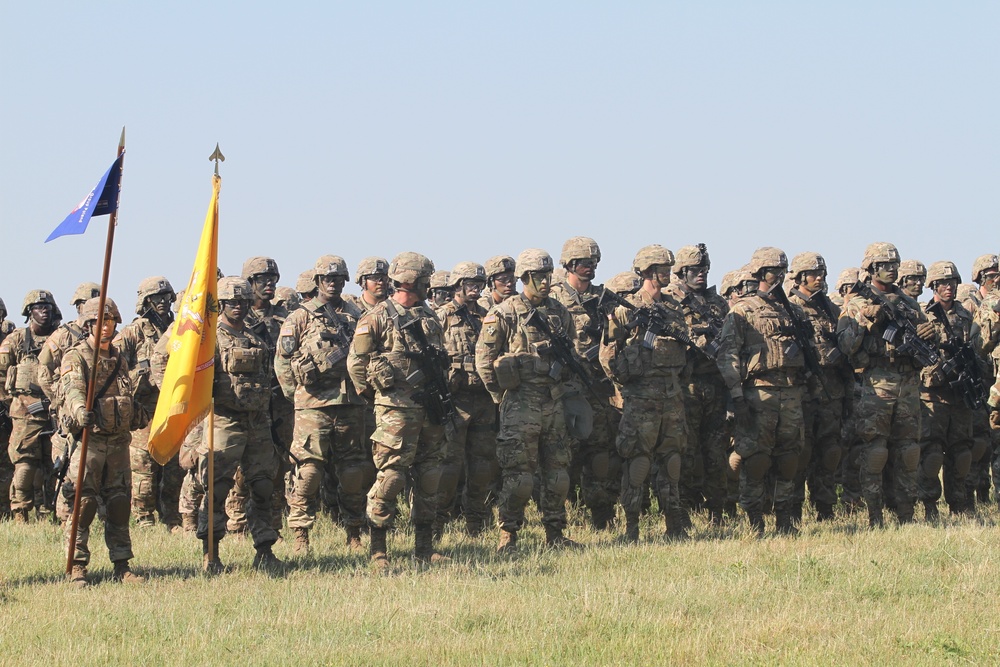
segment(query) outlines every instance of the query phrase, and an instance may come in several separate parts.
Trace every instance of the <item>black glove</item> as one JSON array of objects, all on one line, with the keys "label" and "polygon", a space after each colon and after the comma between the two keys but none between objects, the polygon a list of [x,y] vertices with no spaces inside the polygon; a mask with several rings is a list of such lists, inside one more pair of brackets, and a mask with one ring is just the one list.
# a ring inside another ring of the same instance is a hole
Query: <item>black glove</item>
[{"label": "black glove", "polygon": [[919,338],[925,341],[932,341],[936,336],[936,332],[934,324],[930,322],[924,322],[916,325],[916,333]]}]

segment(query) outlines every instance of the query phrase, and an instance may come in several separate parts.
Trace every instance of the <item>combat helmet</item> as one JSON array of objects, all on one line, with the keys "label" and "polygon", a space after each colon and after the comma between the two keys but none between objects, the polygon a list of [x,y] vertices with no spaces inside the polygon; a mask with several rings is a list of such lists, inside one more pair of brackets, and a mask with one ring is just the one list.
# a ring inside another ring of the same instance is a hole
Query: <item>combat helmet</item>
[{"label": "combat helmet", "polygon": [[933,288],[935,282],[946,280],[955,280],[960,283],[961,277],[956,265],[950,261],[936,261],[928,267],[926,275],[927,284]]},{"label": "combat helmet", "polygon": [[885,262],[900,263],[900,255],[895,245],[887,242],[874,242],[866,247],[861,265],[861,268],[870,272],[875,263]]},{"label": "combat helmet", "polygon": [[1,297],[0,300],[0,314],[0,319],[2,319],[6,316],[8,311],[7,310],[5,303]]},{"label": "combat helmet", "polygon": [[363,258],[359,263],[356,272],[356,280],[358,285],[363,287],[365,276],[379,274],[387,275],[389,268],[389,261],[383,258],[373,256]]},{"label": "combat helmet", "polygon": [[843,288],[852,286],[861,280],[860,273],[860,269],[857,267],[849,267],[842,270],[838,277],[835,287],[836,292],[842,292]]},{"label": "combat helmet", "polygon": [[402,252],[395,256],[389,264],[388,275],[391,281],[402,284],[406,283],[413,284],[422,278],[430,278],[435,270],[433,262],[422,254],[414,252]]},{"label": "combat helmet", "polygon": [[972,280],[978,284],[982,285],[982,274],[986,271],[992,270],[995,271],[1000,270],[1000,256],[993,254],[987,254],[976,258],[972,267]]},{"label": "combat helmet", "polygon": [[673,253],[668,249],[658,244],[654,244],[643,247],[639,250],[635,256],[633,262],[633,271],[638,275],[655,265],[673,265],[675,260]]},{"label": "combat helmet", "polygon": [[275,289],[274,305],[279,306],[283,305],[290,312],[296,310],[300,305],[300,300],[296,291],[290,287],[284,286],[280,286]]},{"label": "combat helmet", "polygon": [[502,273],[511,272],[515,272],[516,265],[514,258],[506,255],[498,255],[490,258],[485,262],[484,269],[489,280]]},{"label": "combat helmet", "polygon": [[545,250],[539,249],[526,249],[519,254],[516,261],[515,272],[517,276],[522,277],[529,272],[552,272],[554,268],[552,258]]},{"label": "combat helmet", "polygon": [[451,285],[449,272],[444,270],[438,270],[431,274],[430,283],[430,289],[446,289]]},{"label": "combat helmet", "polygon": [[[81,320],[85,324],[92,321],[96,321],[100,312],[100,297],[92,297],[85,302],[81,308],[80,315]],[[119,310],[114,300],[109,297],[105,299],[104,308],[104,313],[105,317],[110,316],[115,322],[120,324],[122,320]]]},{"label": "combat helmet", "polygon": [[240,300],[253,301],[253,293],[248,282],[242,278],[234,276],[225,277],[218,281],[218,293],[217,297],[219,301]]},{"label": "combat helmet", "polygon": [[739,270],[733,270],[724,274],[720,282],[720,292],[722,296],[728,298],[730,292],[738,286],[737,278],[740,272]]},{"label": "combat helmet", "polygon": [[690,245],[681,247],[675,254],[675,260],[673,271],[678,276],[682,275],[684,268],[704,266],[709,269],[711,265],[709,254],[706,245],[702,243],[697,245]]},{"label": "combat helmet", "polygon": [[458,287],[462,280],[477,280],[486,282],[486,273],[483,266],[471,261],[464,261],[458,263],[450,272],[449,286]]},{"label": "combat helmet", "polygon": [[927,274],[927,268],[923,263],[918,260],[903,260],[899,265],[897,282],[901,284],[902,280],[906,277],[913,276],[926,280]]},{"label": "combat helmet", "polygon": [[171,297],[171,302],[177,300],[177,295],[169,281],[165,276],[153,276],[143,279],[140,283],[137,292],[136,313],[141,315],[145,310],[144,305],[145,299],[150,296],[163,293],[169,293]]},{"label": "combat helmet", "polygon": [[72,296],[71,303],[74,307],[92,298],[100,295],[100,285],[93,282],[84,282],[77,287]]},{"label": "combat helmet", "polygon": [[620,272],[614,276],[605,283],[605,287],[613,292],[620,294],[634,294],[642,285],[642,281],[636,273],[632,272]]},{"label": "combat helmet", "polygon": [[786,253],[779,248],[771,247],[762,247],[755,250],[747,266],[750,272],[756,276],[762,269],[769,268],[779,268],[784,270],[788,270],[788,262]]},{"label": "combat helmet", "polygon": [[255,275],[268,274],[272,274],[276,276],[280,279],[280,274],[276,261],[272,258],[260,256],[255,256],[246,260],[243,265],[241,275],[242,279],[251,280]]},{"label": "combat helmet", "polygon": [[35,304],[42,303],[49,303],[53,308],[53,313],[58,317],[62,317],[52,293],[46,290],[31,290],[26,295],[23,301],[22,308],[22,315],[28,318],[30,311],[30,307]]},{"label": "combat helmet", "polygon": [[316,289],[315,278],[315,272],[312,268],[303,272],[298,277],[296,282],[295,291],[301,294],[305,294],[311,292]]},{"label": "combat helmet", "polygon": [[321,276],[343,276],[345,280],[349,280],[349,274],[347,265],[345,260],[341,257],[333,255],[322,255],[316,262],[314,266],[313,277],[314,282]]},{"label": "combat helmet", "polygon": [[591,259],[598,263],[601,259],[601,252],[599,246],[592,238],[581,236],[577,236],[569,239],[564,243],[560,257],[560,266],[567,267],[573,260],[586,259]]},{"label": "combat helmet", "polygon": [[827,273],[827,266],[825,260],[819,253],[809,251],[797,254],[792,260],[789,269],[789,274],[792,279],[797,278],[802,272],[820,270]]}]

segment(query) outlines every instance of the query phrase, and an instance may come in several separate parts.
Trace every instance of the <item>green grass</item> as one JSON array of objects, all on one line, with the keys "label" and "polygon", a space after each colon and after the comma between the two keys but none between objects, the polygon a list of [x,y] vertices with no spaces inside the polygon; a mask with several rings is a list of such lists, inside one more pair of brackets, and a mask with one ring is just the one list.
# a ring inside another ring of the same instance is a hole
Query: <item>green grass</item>
[{"label": "green grass", "polygon": [[801,537],[752,539],[741,526],[712,533],[701,516],[695,516],[694,540],[677,545],[661,540],[662,523],[647,520],[640,546],[620,547],[612,535],[589,531],[575,510],[569,534],[588,546],[579,553],[544,551],[538,520],[523,532],[520,553],[512,558],[494,556],[495,533],[473,541],[450,528],[441,548],[456,560],[450,566],[419,568],[407,556],[413,534],[404,529],[390,538],[391,575],[375,575],[364,558],[347,553],[341,530],[324,520],[313,534],[313,553],[305,559],[292,557],[290,544],[277,544],[274,552],[289,563],[283,576],[269,576],[251,571],[252,547],[248,541],[227,537],[220,554],[233,571],[212,579],[200,574],[200,544],[192,538],[167,534],[162,528],[134,530],[135,569],[151,577],[143,586],[113,585],[100,528],[91,533],[93,587],[76,591],[64,583],[62,538],[55,525],[0,523],[0,664],[344,664],[349,665],[554,664],[996,664],[1000,659],[1000,623],[997,612],[998,512],[982,507],[978,519],[945,519],[937,526],[918,524],[870,532],[861,526],[862,517],[843,517],[831,524],[805,523]]}]

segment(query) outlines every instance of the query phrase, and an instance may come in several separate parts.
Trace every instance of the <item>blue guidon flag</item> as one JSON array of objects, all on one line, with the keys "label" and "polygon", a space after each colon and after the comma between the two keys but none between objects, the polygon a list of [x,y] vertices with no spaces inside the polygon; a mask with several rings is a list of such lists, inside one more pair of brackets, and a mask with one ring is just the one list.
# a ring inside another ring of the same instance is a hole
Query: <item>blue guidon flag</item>
[{"label": "blue guidon flag", "polygon": [[109,215],[117,210],[124,153],[124,150],[102,177],[98,183],[74,209],[50,234],[46,239],[46,243],[58,237],[66,235],[83,234],[86,230],[92,216]]}]

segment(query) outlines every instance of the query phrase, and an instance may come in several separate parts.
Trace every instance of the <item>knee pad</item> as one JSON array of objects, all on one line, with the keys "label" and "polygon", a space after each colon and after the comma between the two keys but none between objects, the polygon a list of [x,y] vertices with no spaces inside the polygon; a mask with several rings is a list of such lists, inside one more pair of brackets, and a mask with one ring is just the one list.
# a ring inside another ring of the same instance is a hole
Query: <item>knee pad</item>
[{"label": "knee pad", "polygon": [[430,496],[437,493],[440,486],[443,470],[441,466],[435,466],[429,469],[421,471],[418,475],[415,481],[423,494]]},{"label": "knee pad", "polygon": [[782,480],[789,481],[794,480],[799,468],[800,458],[797,454],[787,453],[779,456],[776,461],[777,471],[779,476]]},{"label": "knee pad", "polygon": [[965,478],[969,474],[973,459],[973,453],[968,449],[962,449],[955,452],[953,456],[955,471],[961,478]]},{"label": "knee pad", "polygon": [[568,494],[570,486],[570,478],[569,473],[565,470],[550,471],[547,475],[547,484],[551,492],[558,496],[564,497]]},{"label": "knee pad", "polygon": [[[116,525],[125,525],[129,522],[130,506],[127,495],[117,495],[108,499],[106,503],[106,516],[109,523]],[[93,503],[96,511],[96,498]]]},{"label": "knee pad", "polygon": [[258,506],[269,503],[274,491],[274,484],[272,479],[268,478],[261,478],[250,483],[250,494],[253,502]]},{"label": "knee pad", "polygon": [[360,493],[364,490],[365,470],[360,466],[345,466],[340,471],[339,482],[344,493],[353,495]]},{"label": "knee pad", "polygon": [[831,446],[824,451],[820,460],[822,467],[826,472],[833,473],[838,469],[843,453],[843,449],[839,446]]},{"label": "knee pad", "polygon": [[369,499],[380,495],[384,498],[395,498],[405,488],[406,480],[405,474],[400,470],[393,468],[389,468],[379,472],[376,481],[368,495]]},{"label": "knee pad", "polygon": [[912,472],[916,471],[919,465],[920,459],[920,447],[915,443],[911,443],[900,448],[899,456],[904,470]]},{"label": "knee pad", "polygon": [[670,455],[667,459],[664,466],[664,471],[670,483],[675,484],[680,480],[682,457],[678,454],[675,453]]},{"label": "knee pad", "polygon": [[531,497],[534,484],[533,476],[529,473],[523,472],[517,474],[516,479],[511,480],[510,485],[510,498],[520,503],[526,503]]},{"label": "knee pad", "polygon": [[649,458],[645,456],[640,456],[632,459],[627,462],[627,477],[629,486],[637,488],[642,486],[645,483],[649,476],[651,465]]},{"label": "knee pad", "polygon": [[[861,466],[864,471],[870,474],[877,475],[881,474],[888,460],[888,450],[884,447],[872,447],[862,455]],[[917,449],[917,454],[919,458],[919,449]]]},{"label": "knee pad", "polygon": [[923,473],[929,477],[937,477],[943,465],[944,457],[940,449],[936,448],[933,451],[929,452],[923,458],[920,464]]},{"label": "knee pad", "polygon": [[316,496],[322,482],[323,474],[318,464],[314,462],[306,462],[299,466],[296,477],[295,491],[299,497],[306,498],[312,498]]},{"label": "knee pad", "polygon": [[598,479],[607,479],[611,470],[610,457],[609,453],[605,452],[599,452],[591,459],[591,470],[594,477]]},{"label": "knee pad", "polygon": [[[28,493],[29,495],[33,493],[35,476],[35,466],[30,462],[21,462],[16,464],[12,482],[12,486],[17,490]],[[67,473],[67,479],[70,474]]]},{"label": "knee pad", "polygon": [[742,460],[741,468],[745,471],[747,478],[753,481],[758,481],[763,480],[771,466],[771,461],[769,456],[761,453],[756,453]]},{"label": "knee pad", "polygon": [[[93,497],[80,498],[80,509],[79,522],[81,527],[86,527],[90,525],[96,515],[98,507],[97,499]],[[125,499],[125,510],[126,522],[128,519],[128,515],[129,507],[127,499]]]}]

